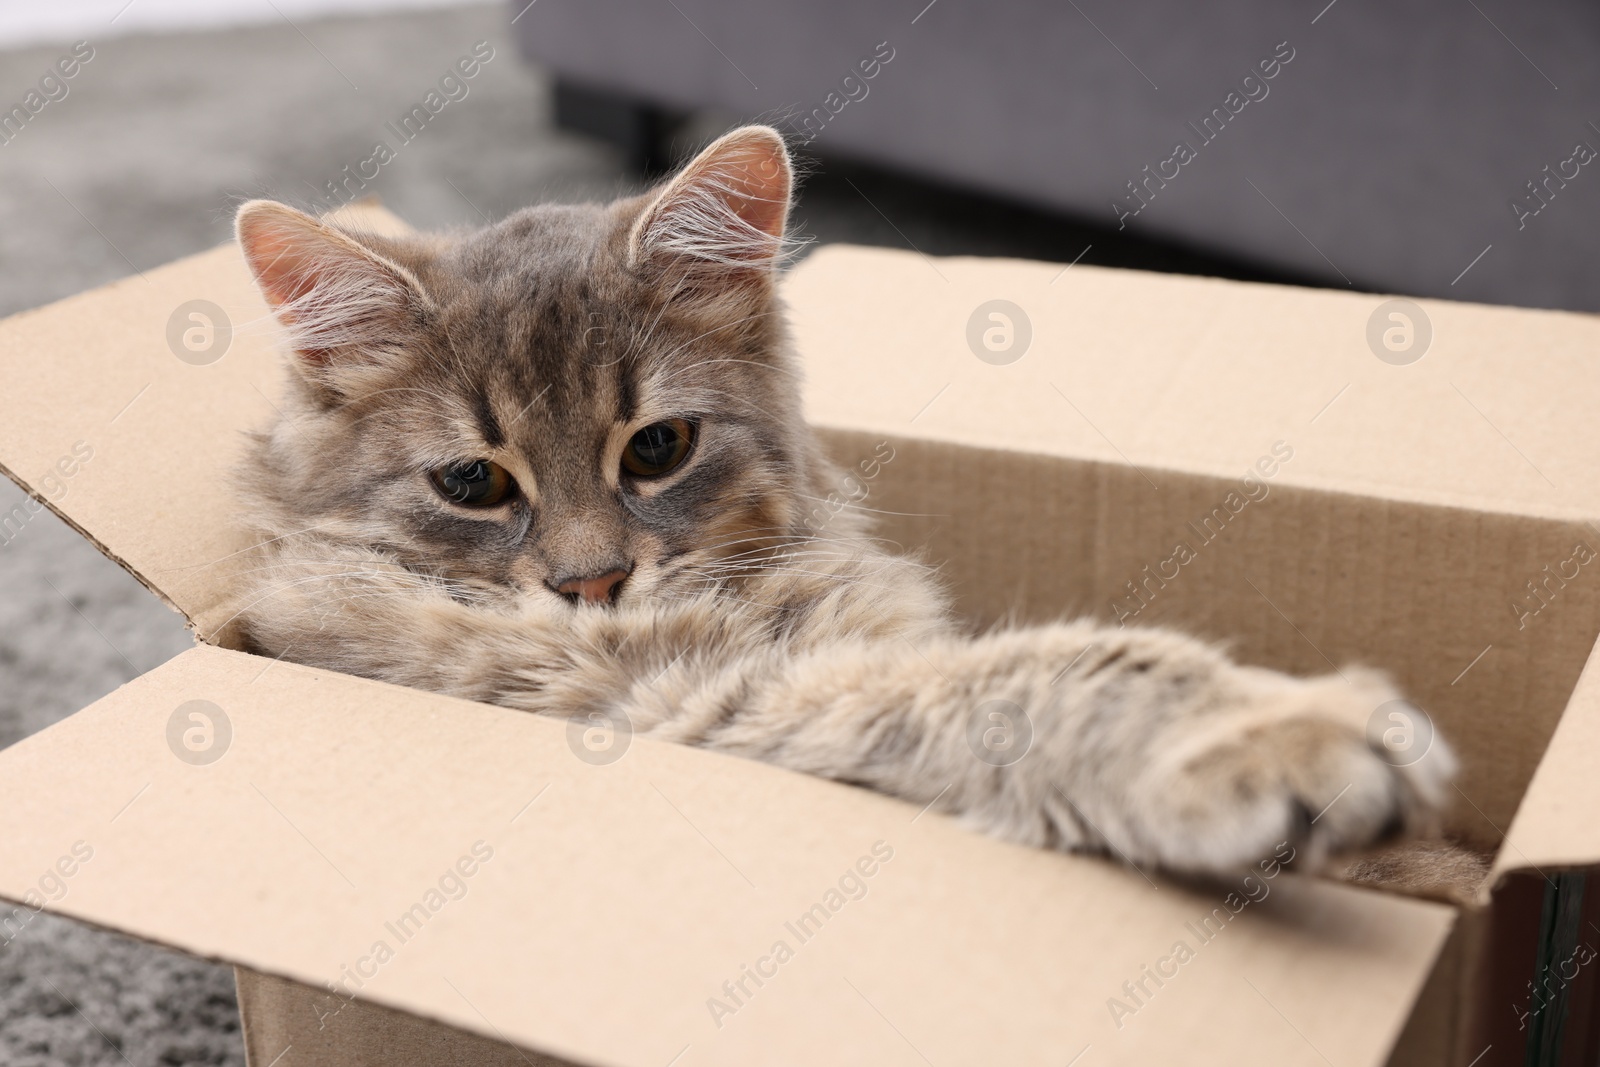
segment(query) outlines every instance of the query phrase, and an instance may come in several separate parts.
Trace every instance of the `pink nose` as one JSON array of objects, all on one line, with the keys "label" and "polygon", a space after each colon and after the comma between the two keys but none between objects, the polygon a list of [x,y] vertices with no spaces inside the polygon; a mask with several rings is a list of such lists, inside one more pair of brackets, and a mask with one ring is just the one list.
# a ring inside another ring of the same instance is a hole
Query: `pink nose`
[{"label": "pink nose", "polygon": [[581,597],[585,602],[592,603],[608,602],[613,596],[617,587],[628,575],[628,571],[621,569],[615,569],[595,577],[567,579],[555,588],[557,592],[565,595]]}]

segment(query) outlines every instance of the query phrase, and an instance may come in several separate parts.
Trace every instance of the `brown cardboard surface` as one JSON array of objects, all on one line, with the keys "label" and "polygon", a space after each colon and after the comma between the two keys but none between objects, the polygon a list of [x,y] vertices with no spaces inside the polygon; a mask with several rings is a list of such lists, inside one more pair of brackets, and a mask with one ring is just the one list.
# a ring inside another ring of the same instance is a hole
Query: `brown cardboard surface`
[{"label": "brown cardboard surface", "polygon": [[[658,1067],[689,1046],[680,1063],[919,1063],[917,1051],[943,1062],[1060,1064],[1093,1044],[1096,1063],[1198,1062],[1194,1034],[1206,1033],[1206,1062],[1381,1063],[1455,917],[1449,908],[1280,875],[1260,903],[1248,905],[1205,944],[1193,932],[1224,894],[1155,886],[1114,864],[1000,844],[897,801],[748,762],[636,739],[621,761],[597,768],[574,758],[562,723],[200,646],[0,755],[0,800],[17,826],[0,858],[0,895],[19,900],[80,840],[94,849],[51,910],[316,987],[361,966],[363,999],[584,1062]],[[225,709],[233,737],[220,761],[194,767],[168,750],[167,729],[175,708],[198,698]],[[786,929],[879,842],[894,854],[805,942]],[[402,944],[389,927],[481,840],[494,854]],[[1118,1030],[1106,1003],[1182,939],[1195,953]],[[706,1003],[781,940],[795,953],[718,1028]],[[394,953],[381,967],[370,961],[378,940]]]}]

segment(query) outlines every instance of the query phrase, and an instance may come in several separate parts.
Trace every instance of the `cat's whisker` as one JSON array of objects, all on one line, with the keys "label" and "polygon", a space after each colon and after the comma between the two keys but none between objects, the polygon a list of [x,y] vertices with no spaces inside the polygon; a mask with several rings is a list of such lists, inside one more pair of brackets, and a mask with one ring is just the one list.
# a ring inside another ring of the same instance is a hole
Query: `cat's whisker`
[{"label": "cat's whisker", "polygon": [[732,565],[746,560],[760,560],[774,558],[794,559],[814,557],[825,550],[831,550],[840,554],[840,558],[859,558],[866,553],[877,551],[872,545],[854,545],[843,542],[828,542],[819,540],[767,547],[760,547],[733,553],[719,551],[700,553],[723,563]]},{"label": "cat's whisker", "polygon": [[770,610],[771,605],[759,600],[739,596],[728,588],[724,587],[686,592],[659,591],[649,595],[649,599],[675,604],[695,604],[711,601],[719,605],[734,604],[754,609],[757,614]]},{"label": "cat's whisker", "polygon": [[772,560],[754,559],[730,562],[708,561],[704,566],[722,571],[753,570],[759,571],[772,570],[784,570],[799,565],[806,564],[823,566],[834,565],[841,567],[868,568],[880,566],[878,562],[868,562],[864,557],[852,555],[828,555],[807,553],[782,557]]},{"label": "cat's whisker", "polygon": [[768,574],[779,576],[788,573],[799,573],[806,568],[819,569],[825,573],[842,575],[875,573],[885,566],[884,562],[856,556],[838,556],[806,554],[772,560],[750,560],[729,564],[711,561],[701,564],[701,568],[709,572],[742,576]]},{"label": "cat's whisker", "polygon": [[[948,513],[916,513],[874,508],[851,501],[840,501],[841,508],[875,514],[902,517],[931,518],[949,518]],[[810,500],[820,503],[828,503],[830,498],[801,493],[795,495],[802,499]]]},{"label": "cat's whisker", "polygon": [[449,399],[447,395],[437,390],[431,390],[418,386],[395,386],[371,391],[363,394],[360,402],[364,404],[379,396],[406,393],[419,393],[435,403],[443,403]]},{"label": "cat's whisker", "polygon": [[697,361],[680,367],[673,368],[672,376],[661,381],[663,385],[672,384],[675,378],[701,367],[727,364],[746,365],[789,374],[799,381],[804,381],[804,374],[797,368],[776,362],[766,362],[730,357],[716,357]]},{"label": "cat's whisker", "polygon": [[381,570],[348,569],[348,563],[321,559],[300,559],[278,556],[245,573],[281,571],[285,562],[295,562],[301,567],[344,566],[343,570],[321,571],[278,580],[274,585],[280,590],[303,584],[363,584],[374,587],[384,584],[397,587],[391,591],[398,595],[419,592],[442,594],[456,600],[486,603],[499,598],[488,592],[455,579],[420,574],[391,566]]},{"label": "cat's whisker", "polygon": [[672,303],[682,292],[688,283],[688,277],[680,277],[677,283],[660,297],[655,316],[645,333],[625,354],[627,358],[632,358],[636,352],[643,350],[653,338]]},{"label": "cat's whisker", "polygon": [[454,336],[447,323],[445,334],[446,345],[454,362],[455,368],[461,380],[468,380],[472,377],[461,355]]},{"label": "cat's whisker", "polygon": [[419,417],[433,417],[460,405],[451,403],[451,398],[443,392],[410,386],[389,388],[369,396],[394,393],[419,393],[431,403],[413,408],[401,407],[377,407],[351,419],[349,425],[358,425],[368,420],[382,416],[394,418],[399,422],[412,422]]},{"label": "cat's whisker", "polygon": [[163,569],[155,573],[172,573],[215,566],[229,559],[261,549],[273,543],[330,527],[341,520],[331,519],[321,523],[276,535],[207,562]]},{"label": "cat's whisker", "polygon": [[[676,347],[656,357],[658,361],[665,363],[689,346],[713,334],[742,326],[757,319],[771,317],[773,312],[767,311],[747,315],[740,318],[711,328],[681,343]],[[662,381],[663,385],[670,383],[671,377],[700,365],[696,363],[682,368],[674,368],[672,375]]]}]

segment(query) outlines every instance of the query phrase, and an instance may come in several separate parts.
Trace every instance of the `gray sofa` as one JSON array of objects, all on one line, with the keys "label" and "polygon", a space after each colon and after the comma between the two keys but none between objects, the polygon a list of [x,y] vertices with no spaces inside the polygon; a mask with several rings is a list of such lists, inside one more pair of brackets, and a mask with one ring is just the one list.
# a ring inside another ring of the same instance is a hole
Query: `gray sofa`
[{"label": "gray sofa", "polygon": [[1097,225],[1243,258],[1329,284],[1531,306],[1600,310],[1600,292],[1591,267],[1600,248],[1600,167],[1587,162],[1600,142],[1600,7],[1568,0],[1518,6],[1504,0],[1421,0],[1385,5],[1348,1],[1112,4],[1109,0],[933,0],[818,0],[805,4],[755,0],[513,0],[514,27],[527,57],[555,71],[566,118],[632,144],[642,164],[660,165],[659,134],[673,111],[776,120],[819,153],[853,157],[1080,217]]}]

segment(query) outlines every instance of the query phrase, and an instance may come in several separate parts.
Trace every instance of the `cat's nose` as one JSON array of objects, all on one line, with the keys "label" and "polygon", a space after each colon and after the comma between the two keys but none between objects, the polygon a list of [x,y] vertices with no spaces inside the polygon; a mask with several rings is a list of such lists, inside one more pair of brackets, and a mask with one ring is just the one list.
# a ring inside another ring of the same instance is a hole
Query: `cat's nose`
[{"label": "cat's nose", "polygon": [[629,574],[628,570],[617,568],[597,576],[580,578],[568,578],[553,587],[557,592],[568,597],[580,598],[591,604],[609,602],[614,596],[618,586]]}]

